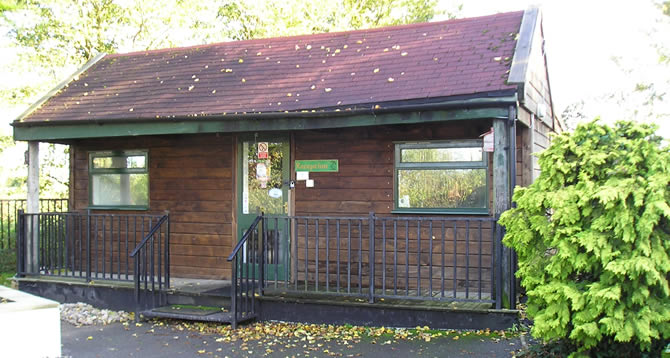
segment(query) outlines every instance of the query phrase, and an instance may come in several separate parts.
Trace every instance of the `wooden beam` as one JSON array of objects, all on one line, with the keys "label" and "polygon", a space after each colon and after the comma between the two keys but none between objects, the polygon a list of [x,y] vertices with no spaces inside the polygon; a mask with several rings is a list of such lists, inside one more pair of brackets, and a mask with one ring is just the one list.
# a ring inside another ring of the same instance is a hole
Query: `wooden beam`
[{"label": "wooden beam", "polygon": [[[493,193],[494,197],[493,204],[494,213],[495,217],[499,217],[499,215],[510,208],[511,199],[510,176],[510,157],[509,153],[510,141],[508,123],[508,119],[493,119],[494,137],[493,172]],[[502,266],[501,279],[496,282],[502,284],[503,308],[513,308],[509,299],[512,270],[510,264],[510,249],[503,245],[502,255],[498,259]]]},{"label": "wooden beam", "polygon": [[[33,141],[28,142],[28,163],[27,186],[27,190],[26,213],[39,213],[39,142]],[[38,269],[38,260],[39,253],[38,248],[38,243],[37,216],[31,216],[32,222],[26,222],[26,229],[26,271],[35,273]]]}]

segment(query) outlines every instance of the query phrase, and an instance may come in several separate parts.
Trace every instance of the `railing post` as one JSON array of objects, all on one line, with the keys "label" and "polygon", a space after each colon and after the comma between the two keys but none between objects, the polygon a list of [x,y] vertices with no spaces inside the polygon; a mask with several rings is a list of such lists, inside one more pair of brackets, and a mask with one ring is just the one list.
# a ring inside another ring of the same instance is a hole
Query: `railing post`
[{"label": "railing post", "polygon": [[86,213],[87,222],[86,227],[87,233],[86,231],[87,248],[86,271],[86,281],[89,282],[91,281],[91,225],[90,221],[91,215],[90,216],[90,211],[89,209]]},{"label": "railing post", "polygon": [[374,303],[375,277],[375,216],[374,212],[370,212],[369,217],[369,303]]},{"label": "railing post", "polygon": [[267,226],[266,228],[267,223],[264,216],[264,213],[261,213],[260,231],[262,229],[262,235],[260,235],[260,252],[259,283],[259,295],[264,295],[265,269],[266,256],[265,247],[265,243],[267,239]]},{"label": "railing post", "polygon": [[165,281],[166,289],[170,289],[170,222],[169,211],[166,211],[167,220],[166,221],[166,237],[164,245],[165,245]]},{"label": "railing post", "polygon": [[24,277],[25,267],[25,216],[24,211],[20,209],[18,212],[16,233],[17,237],[16,238],[17,260],[17,277]]},{"label": "railing post", "polygon": [[135,302],[135,321],[138,322],[140,318],[139,316],[140,314],[140,278],[139,280],[140,275],[139,270],[140,272],[140,264],[139,259],[141,258],[141,254],[133,257],[134,263],[134,280]]},{"label": "railing post", "polygon": [[231,299],[231,308],[232,320],[231,325],[232,329],[237,329],[237,310],[238,312],[237,306],[238,304],[237,299],[238,291],[237,293],[238,287],[238,274],[237,270],[238,262],[237,256],[232,262],[232,276],[231,274],[232,281],[231,290],[232,288]]}]

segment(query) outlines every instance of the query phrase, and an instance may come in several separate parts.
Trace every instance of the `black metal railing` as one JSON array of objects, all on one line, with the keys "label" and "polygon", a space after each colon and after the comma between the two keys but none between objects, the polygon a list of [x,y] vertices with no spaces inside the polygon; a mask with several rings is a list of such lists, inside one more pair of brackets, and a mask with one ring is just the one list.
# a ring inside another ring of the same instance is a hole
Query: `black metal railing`
[{"label": "black metal railing", "polygon": [[170,285],[169,216],[167,213],[159,219],[150,229],[131,253],[129,257],[133,259],[134,263],[133,275],[134,289],[136,304],[136,319],[140,319],[138,313],[140,308],[152,308],[163,304],[165,290],[170,289]]},{"label": "black metal railing", "polygon": [[253,222],[243,235],[227,259],[228,262],[232,262],[231,297],[231,311],[232,316],[231,325],[234,330],[237,326],[238,322],[253,319],[256,315],[256,295],[261,293],[262,287],[258,285],[264,281],[258,279],[265,276],[265,271],[264,255],[258,254],[265,251],[264,244],[267,241],[261,238],[263,225],[263,216],[259,215]]},{"label": "black metal railing", "polygon": [[379,217],[372,213],[368,216],[353,217],[267,216],[257,219],[262,225],[261,243],[247,247],[260,272],[259,293],[272,290],[283,293],[292,292],[304,294],[352,296],[374,302],[380,299],[408,299],[442,301],[461,301],[494,304],[500,309],[502,300],[502,233],[494,218],[488,217]]},{"label": "black metal railing", "polygon": [[[134,269],[130,260],[130,254],[136,247],[152,230],[163,217],[158,215],[81,213],[77,212],[59,213],[24,213],[20,209],[19,213],[17,259],[17,273],[18,277],[27,275],[56,276],[85,279],[86,281],[99,280],[133,281]],[[157,241],[166,248],[170,230],[165,229],[160,232],[161,238]]]},{"label": "black metal railing", "polygon": [[[19,210],[26,210],[26,199],[0,199],[0,250],[16,249],[16,239],[18,216]],[[68,199],[39,199],[40,212],[68,212]]]}]

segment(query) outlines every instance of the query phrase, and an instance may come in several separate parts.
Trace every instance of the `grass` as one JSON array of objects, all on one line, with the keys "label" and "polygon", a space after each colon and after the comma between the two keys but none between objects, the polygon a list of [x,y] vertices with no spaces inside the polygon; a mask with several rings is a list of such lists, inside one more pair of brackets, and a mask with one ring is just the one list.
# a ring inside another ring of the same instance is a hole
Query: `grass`
[{"label": "grass", "polygon": [[13,278],[15,274],[12,270],[12,272],[0,272],[0,285],[8,287],[12,287],[13,282],[11,280],[12,276]]},{"label": "grass", "polygon": [[16,255],[13,249],[7,250],[0,250],[0,285],[11,287],[13,282],[9,279],[14,276],[16,271]]}]

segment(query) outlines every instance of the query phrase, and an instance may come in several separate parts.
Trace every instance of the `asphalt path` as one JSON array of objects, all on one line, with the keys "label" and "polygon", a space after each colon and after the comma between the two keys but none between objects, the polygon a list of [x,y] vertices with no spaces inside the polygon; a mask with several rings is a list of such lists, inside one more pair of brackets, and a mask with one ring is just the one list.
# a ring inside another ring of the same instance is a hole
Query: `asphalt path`
[{"label": "asphalt path", "polygon": [[145,322],[138,326],[133,323],[76,327],[63,321],[61,325],[62,343],[62,357],[76,358],[91,357],[137,357],[146,358],[187,357],[352,357],[465,357],[511,357],[514,350],[521,348],[520,338],[495,338],[476,336],[470,336],[455,340],[451,337],[438,337],[427,342],[423,340],[386,340],[380,337],[376,338],[365,337],[354,343],[319,339],[308,341],[287,337],[268,337],[264,339],[237,340],[232,342],[226,342],[218,335],[189,330],[174,324],[155,324]]}]

